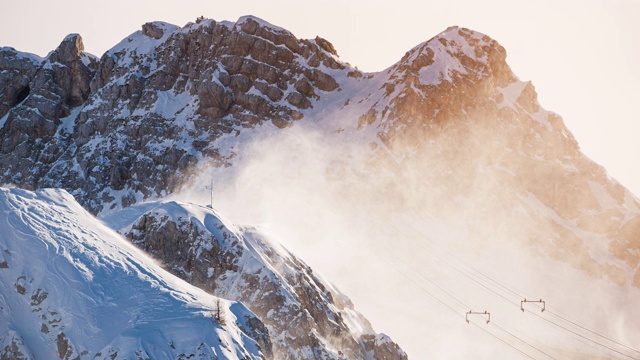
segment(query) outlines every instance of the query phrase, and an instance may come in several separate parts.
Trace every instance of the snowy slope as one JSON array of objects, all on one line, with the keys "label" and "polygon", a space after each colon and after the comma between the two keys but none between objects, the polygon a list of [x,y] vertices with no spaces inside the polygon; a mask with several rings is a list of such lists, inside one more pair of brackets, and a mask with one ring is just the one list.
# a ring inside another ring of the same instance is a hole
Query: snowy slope
[{"label": "snowy slope", "polygon": [[221,300],[227,326],[222,326],[212,320],[216,298],[180,280],[164,271],[149,257],[84,211],[67,192],[60,190],[42,190],[34,193],[16,189],[0,188],[0,229],[3,235],[0,240],[0,342],[2,358],[81,358],[129,359],[136,358],[204,358],[255,359],[264,357],[256,342],[246,334],[255,332],[248,324],[260,321],[240,303]]}]

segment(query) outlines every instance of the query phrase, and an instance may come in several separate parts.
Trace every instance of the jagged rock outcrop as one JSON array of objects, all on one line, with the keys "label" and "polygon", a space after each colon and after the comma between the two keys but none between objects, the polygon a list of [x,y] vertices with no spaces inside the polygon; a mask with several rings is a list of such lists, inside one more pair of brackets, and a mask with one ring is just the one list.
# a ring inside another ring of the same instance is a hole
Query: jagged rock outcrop
[{"label": "jagged rock outcrop", "polygon": [[469,117],[465,112],[478,108],[486,107],[488,102],[493,102],[492,96],[498,87],[503,87],[517,79],[506,63],[506,50],[494,40],[485,35],[464,28],[452,27],[430,40],[417,46],[405,54],[399,62],[380,75],[384,77],[384,82],[375,96],[376,100],[371,108],[360,120],[361,125],[377,121],[383,140],[396,138],[398,136],[412,136],[414,142],[424,136],[433,135],[433,126],[443,126],[454,119]]},{"label": "jagged rock outcrop", "polygon": [[[79,35],[73,34],[66,37],[57,49],[50,53],[38,67],[36,71],[32,71],[34,58],[21,62],[26,68],[12,79],[19,79],[17,87],[7,86],[6,95],[13,98],[12,107],[6,114],[0,132],[0,158],[3,164],[3,182],[15,182],[29,189],[35,189],[52,164],[65,149],[66,145],[58,139],[54,139],[55,135],[61,131],[62,119],[69,116],[72,108],[82,105],[89,95],[89,83],[93,77],[97,62],[94,57],[84,54],[82,40]],[[29,84],[24,84],[27,78]],[[24,54],[17,56],[24,58]]]},{"label": "jagged rock outcrop", "polygon": [[41,58],[32,54],[21,53],[10,47],[0,48],[0,119],[12,108],[16,106],[26,99],[30,92],[30,88],[29,84],[42,62]]},{"label": "jagged rock outcrop", "polygon": [[173,273],[191,283],[221,297],[243,302],[267,325],[273,346],[273,359],[407,359],[406,355],[387,335],[375,333],[367,320],[354,310],[353,305],[348,298],[330,285],[319,279],[309,267],[258,229],[234,226],[210,208],[174,202],[156,204],[151,210],[147,206],[131,207],[105,220],[115,226],[124,215],[133,222],[120,223],[121,231],[135,244],[157,258]]},{"label": "jagged rock outcrop", "polygon": [[[18,83],[4,96],[9,104],[14,104],[19,94],[19,85],[29,79],[31,92],[22,105],[11,110],[0,132],[1,143],[0,156],[4,164],[1,181],[14,183],[27,188],[51,186],[69,189],[89,209],[96,212],[115,207],[125,207],[140,200],[174,191],[195,164],[201,161],[227,166],[234,152],[215,143],[222,138],[238,136],[242,131],[267,123],[282,128],[301,118],[325,92],[335,91],[339,86],[333,75],[345,69],[345,65],[338,61],[333,47],[325,39],[299,40],[289,32],[254,17],[244,17],[233,23],[201,19],[182,28],[161,22],[149,23],[103,55],[99,62],[84,53],[79,35],[71,35],[43,62],[35,74],[26,69],[10,81]],[[22,159],[27,159],[33,172],[28,173],[21,167]]]}]

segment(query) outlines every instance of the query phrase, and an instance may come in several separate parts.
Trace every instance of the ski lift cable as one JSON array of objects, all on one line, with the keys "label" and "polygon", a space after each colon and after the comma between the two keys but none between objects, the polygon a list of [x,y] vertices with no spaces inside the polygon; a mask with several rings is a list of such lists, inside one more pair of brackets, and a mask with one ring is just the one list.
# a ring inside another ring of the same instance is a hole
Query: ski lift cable
[{"label": "ski lift cable", "polygon": [[[640,351],[607,336],[599,333],[565,317],[550,310],[542,307],[534,304],[536,306],[541,309],[543,309],[553,316],[563,320],[579,328],[592,334],[607,340],[611,342],[628,350],[634,351],[636,353],[640,354]],[[483,284],[476,279],[464,273],[454,266],[446,261],[443,260],[443,262],[449,265],[454,269],[493,293],[516,306],[518,306],[516,302],[511,301],[501,294],[498,293],[484,284]],[[516,295],[520,295],[518,293],[512,292]],[[479,270],[475,270],[477,271],[482,274]]]},{"label": "ski lift cable", "polygon": [[472,324],[481,330],[485,332],[501,342],[512,348],[528,358],[536,360],[533,356],[532,356],[519,349],[505,340],[499,337],[495,334],[489,331],[483,326],[481,326],[475,323],[476,322],[471,322],[471,325]]},{"label": "ski lift cable", "polygon": [[563,329],[591,342],[606,348],[612,351],[631,359],[638,360],[640,360],[640,357],[633,357],[620,351],[609,346],[605,344],[603,344],[595,340],[589,338],[583,335],[565,327],[537,314],[538,313],[530,313],[549,323],[553,324],[553,325]]},{"label": "ski lift cable", "polygon": [[[468,309],[473,308],[467,304],[467,303],[438,284],[434,281],[429,278],[425,275],[419,270],[414,267],[410,262],[396,254],[380,242],[376,241],[382,248],[385,252],[385,254],[390,255],[398,259],[403,264],[416,274],[447,295],[459,304],[464,308]],[[386,258],[382,257],[387,262]]]},{"label": "ski lift cable", "polygon": [[629,350],[633,351],[640,354],[640,351],[632,347],[625,344],[619,342],[613,339],[601,334],[567,318],[548,309],[546,311],[551,315],[567,322],[586,331],[610,341]]},{"label": "ski lift cable", "polygon": [[[422,273],[421,271],[412,267],[409,262],[403,260],[399,255],[395,254],[383,245],[382,246],[384,249],[386,254],[390,254],[395,257],[400,259],[402,263],[406,265],[411,268],[413,272],[417,274],[424,279],[438,287],[441,290],[460,303],[460,304],[469,308],[464,302],[445,290],[440,286],[436,284]],[[500,297],[507,301],[519,309],[521,305],[505,297],[481,283],[475,279],[469,276],[462,271],[458,269],[453,265],[447,262],[446,263],[452,267],[457,270],[462,274],[468,277]],[[512,334],[510,334],[514,337],[533,348],[535,348],[535,346],[529,344],[525,341]],[[412,282],[415,284],[414,280],[409,280]]]},{"label": "ski lift cable", "polygon": [[[451,258],[481,275],[497,285],[522,299],[526,299],[526,297],[507,286],[503,285],[500,281],[484,273],[478,269],[457,258],[447,250],[442,248],[431,240],[418,232],[419,231],[411,226],[415,233],[420,235],[430,243],[438,248]],[[609,337],[578,323],[550,310],[546,309],[548,313],[592,334],[607,340],[626,349],[640,354],[640,351],[634,348]],[[494,294],[515,305],[520,306],[514,302],[485,285],[478,280],[465,273],[454,265],[438,256],[434,254],[419,243],[414,241],[416,243],[422,248],[432,254],[436,259],[440,260],[469,279],[477,283]],[[596,342],[597,344],[602,345],[602,344]],[[408,239],[410,237],[405,235]]]},{"label": "ski lift cable", "polygon": [[[572,330],[551,321],[534,313],[538,317],[544,320],[549,323],[554,325],[562,329],[580,337],[588,341],[593,344],[597,344],[615,352],[635,360],[635,358],[632,357],[611,347],[589,338]],[[456,297],[451,294],[438,285],[437,286],[440,290],[446,293],[457,301],[464,306],[464,303]],[[520,308],[520,304],[512,301],[492,290],[492,292],[504,299],[508,301],[513,305]],[[419,270],[414,269],[414,271],[426,280],[435,285],[436,285],[433,281],[429,279],[423,274]],[[382,246],[387,253],[391,253],[383,244]],[[403,231],[396,231],[402,233],[404,237],[409,238]],[[402,263],[407,264],[411,264],[404,260]],[[411,282],[415,284],[414,280],[410,280]],[[483,287],[489,289],[488,287],[483,285]],[[408,278],[405,274],[404,276]],[[468,306],[465,307],[469,308]]]},{"label": "ski lift cable", "polygon": [[408,281],[414,285],[420,290],[430,296],[444,306],[456,314],[464,318],[464,315],[441,299],[425,288],[407,275],[401,271],[390,261],[385,257],[379,255],[379,257],[383,259],[387,264],[391,268],[394,270]]},{"label": "ski lift cable", "polygon": [[554,360],[558,360],[558,359],[554,357],[543,351],[537,347],[522,339],[509,331],[501,326],[495,321],[494,320],[491,324],[519,341],[537,351],[549,358]]},{"label": "ski lift cable", "polygon": [[[451,310],[458,315],[464,318],[467,322],[472,324],[493,337],[508,346],[522,354],[528,358],[536,360],[535,358],[528,354],[523,351],[507,341],[501,338],[495,334],[489,331],[483,327],[472,321],[467,320],[467,317],[463,315],[444,302],[444,301],[433,294],[405,274],[401,272],[396,268],[386,259],[385,260],[386,262],[406,279],[412,283],[418,288],[429,295],[436,300],[446,307]],[[510,335],[527,345],[537,350],[546,355],[545,353],[537,349],[536,347],[529,344],[525,341],[512,334]],[[552,357],[550,358],[557,360]]]},{"label": "ski lift cable", "polygon": [[[479,281],[479,280],[472,277],[462,271],[453,265],[443,260],[443,262],[481,286],[515,306],[521,309],[521,304],[516,303],[495,291]],[[545,310],[550,314],[557,316],[570,323],[589,332],[608,340],[618,345],[633,351],[638,352],[638,351],[606,336],[598,333],[568,319],[565,319],[559,315],[547,309]],[[560,326],[560,328],[564,329],[589,341],[590,342],[614,350],[610,347],[605,345],[584,336],[580,335],[580,334]],[[546,320],[545,318],[539,317],[541,318]],[[538,305],[539,309],[541,307]],[[626,356],[626,354],[622,353]]]},{"label": "ski lift cable", "polygon": [[[545,343],[533,338],[531,333],[524,333],[519,327],[510,325],[508,322],[504,322],[499,316],[494,321],[494,322],[510,332],[513,335],[518,338],[525,340],[526,343],[536,344],[540,347],[541,346],[547,346],[547,348],[543,347],[552,354],[557,358],[563,358],[564,356],[557,351],[554,347],[548,346]],[[556,331],[561,331],[560,329],[556,329]],[[580,339],[581,342],[585,340]],[[545,354],[551,356],[553,355]]]},{"label": "ski lift cable", "polygon": [[[495,290],[489,287],[483,283],[479,280],[468,274],[455,265],[449,262],[445,259],[434,254],[428,249],[424,248],[421,244],[417,244],[420,246],[426,251],[430,253],[433,257],[435,259],[444,263],[453,269],[469,279],[474,282],[508,302],[515,306],[519,307],[518,303],[510,299],[499,293]],[[410,237],[405,234],[403,235],[407,238]]]},{"label": "ski lift cable", "polygon": [[[542,307],[534,304],[537,307],[546,311],[550,314],[588,332],[607,340],[617,345],[640,354],[640,351],[607,336],[599,333],[565,317],[550,310]],[[448,262],[443,260],[443,262],[462,274],[491,292],[516,306],[522,307],[521,306],[495,291],[484,284],[483,284],[476,279],[464,273],[456,267]],[[489,276],[482,274],[478,269],[473,269],[486,277]],[[520,295],[512,291],[511,291],[514,295]],[[499,284],[495,279],[494,281]],[[504,285],[503,288],[507,289]],[[438,257],[435,258],[439,259]],[[470,265],[467,266],[471,267]]]},{"label": "ski lift cable", "polygon": [[[438,244],[428,237],[421,233],[412,225],[408,225],[413,231],[416,234],[427,241],[433,246],[453,260],[459,263],[463,266],[468,268],[477,273],[481,276],[486,278],[497,286],[509,292],[514,295],[518,298],[525,298],[525,297],[510,287],[503,284],[496,279],[484,273],[478,269],[464,261],[459,259],[448,250],[444,248]],[[428,249],[420,242],[413,240],[413,242],[426,251],[433,252],[429,249]],[[441,259],[440,255],[435,258]],[[454,267],[449,262],[448,265]],[[405,237],[410,238],[409,235]]]},{"label": "ski lift cable", "polygon": [[[474,322],[469,320],[466,315],[463,315],[441,299],[436,296],[397,268],[385,257],[379,256],[392,268],[407,280],[415,285],[419,289],[427,294],[452,311],[456,314],[464,318],[467,322],[472,324],[486,332],[490,335],[529,358],[536,359],[508,342],[489,331],[488,331]],[[533,345],[513,334],[505,330],[501,327],[498,328],[502,329],[512,337],[552,359],[557,360],[550,356]],[[462,301],[458,299],[422,274],[420,274],[423,278],[439,288],[442,291],[463,305]],[[391,254],[392,256],[397,257],[394,254],[387,251],[387,254]],[[417,273],[420,273],[416,270],[413,270]],[[485,312],[481,314],[487,314],[486,310]]]},{"label": "ski lift cable", "polygon": [[[445,248],[444,248],[434,241],[428,237],[423,234],[412,225],[410,225],[414,232],[419,235],[426,240],[433,246],[438,248],[447,255],[454,260],[460,263],[464,266],[484,277],[498,286],[504,289],[519,298],[533,298],[526,296],[522,295],[520,291],[516,290],[514,287],[507,284],[504,284],[496,278],[490,275],[486,274],[482,271],[466,262],[460,259]],[[419,213],[418,215],[422,221],[427,221],[423,213]]]}]

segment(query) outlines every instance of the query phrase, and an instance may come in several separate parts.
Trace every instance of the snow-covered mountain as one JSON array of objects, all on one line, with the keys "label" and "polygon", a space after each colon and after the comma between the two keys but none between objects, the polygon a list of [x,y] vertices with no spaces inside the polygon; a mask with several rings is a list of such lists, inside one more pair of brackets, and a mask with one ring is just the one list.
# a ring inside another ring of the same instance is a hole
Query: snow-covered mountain
[{"label": "snow-covered mountain", "polygon": [[355,310],[350,300],[327,282],[322,280],[303,262],[259,229],[252,227],[238,227],[209,207],[172,201],[135,205],[104,218],[106,224],[124,234],[133,243],[157,258],[173,273],[189,282],[218,296],[245,304],[262,320],[269,330],[274,358],[283,359],[321,358],[326,359],[398,359],[405,356],[403,351],[385,335],[375,333],[366,319]]},{"label": "snow-covered mountain", "polygon": [[[32,192],[16,189],[0,188],[0,229],[3,235],[0,241],[0,359],[154,359],[165,358],[186,359],[194,357],[209,359],[259,359],[272,356],[268,332],[259,318],[241,303],[217,298],[169,274],[148,256],[89,214],[64,190],[43,190]],[[216,321],[215,314],[221,311],[224,321]]]},{"label": "snow-covered mountain", "polygon": [[[48,187],[67,189],[82,206],[160,260],[174,274],[217,295],[244,303],[268,327],[274,349],[296,356],[367,356],[374,348],[392,358],[404,355],[386,337],[378,336],[331,285],[319,279],[305,264],[250,227],[234,227],[212,210],[184,203],[181,197],[203,202],[205,186],[214,186],[216,202],[234,218],[267,220],[289,236],[286,244],[308,243],[334,261],[314,261],[343,287],[362,290],[356,304],[390,296],[393,309],[379,319],[404,318],[396,330],[420,353],[429,353],[428,347],[447,346],[415,339],[415,329],[404,325],[416,319],[415,306],[396,306],[407,301],[379,257],[394,269],[400,263],[410,269],[400,272],[415,289],[424,289],[425,274],[439,274],[441,269],[430,267],[445,256],[426,256],[433,246],[456,252],[467,262],[489,262],[500,277],[527,273],[521,285],[568,307],[577,302],[588,308],[598,308],[601,298],[590,300],[556,297],[554,289],[578,281],[592,292],[608,291],[610,304],[632,303],[640,286],[640,201],[584,155],[559,116],[540,107],[533,83],[520,81],[507,65],[505,49],[488,36],[459,26],[450,28],[407,52],[399,62],[378,73],[364,73],[340,60],[332,44],[319,37],[308,41],[255,17],[246,16],[233,23],[201,19],[181,27],[160,22],[148,23],[99,58],[84,53],[80,36],[70,35],[44,59],[7,48],[0,49],[0,181],[29,189]],[[615,321],[594,317],[594,323],[607,330],[633,334],[640,321],[616,304]],[[458,287],[463,281],[444,273],[437,286],[448,290],[439,300],[453,293],[483,298]],[[576,351],[574,345],[542,343],[561,353]],[[301,321],[308,327],[291,336],[289,321]],[[503,249],[514,249],[520,262],[508,262]],[[551,281],[542,275],[567,273],[567,281]],[[300,245],[298,255],[313,257]],[[375,261],[362,254],[377,251]],[[371,286],[358,286],[367,277]]]}]

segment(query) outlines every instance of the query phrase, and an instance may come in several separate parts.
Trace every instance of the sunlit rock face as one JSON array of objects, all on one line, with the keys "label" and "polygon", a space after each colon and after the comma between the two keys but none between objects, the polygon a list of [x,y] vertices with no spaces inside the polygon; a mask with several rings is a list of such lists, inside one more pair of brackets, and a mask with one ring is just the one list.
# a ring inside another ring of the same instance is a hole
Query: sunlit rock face
[{"label": "sunlit rock face", "polygon": [[605,170],[582,154],[577,143],[559,116],[542,108],[537,101],[537,95],[531,82],[520,81],[505,62],[506,52],[498,43],[486,36],[463,28],[453,27],[408,52],[401,61],[377,76],[383,79],[378,90],[367,94],[365,98],[371,106],[360,118],[361,129],[373,128],[384,145],[408,167],[420,173],[420,185],[415,177],[403,179],[421,189],[431,187],[424,197],[417,196],[406,201],[416,207],[430,207],[433,214],[448,217],[452,223],[461,219],[474,225],[472,232],[489,242],[516,241],[529,245],[532,251],[564,261],[596,278],[604,278],[621,285],[640,285],[639,257],[637,251],[640,245],[640,204],[635,196],[606,174]]}]

